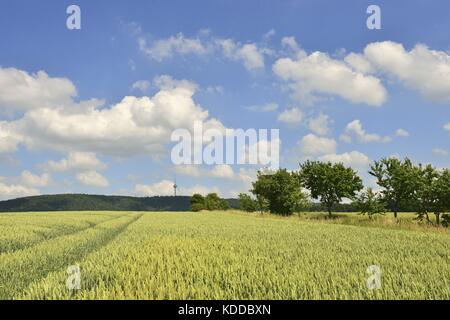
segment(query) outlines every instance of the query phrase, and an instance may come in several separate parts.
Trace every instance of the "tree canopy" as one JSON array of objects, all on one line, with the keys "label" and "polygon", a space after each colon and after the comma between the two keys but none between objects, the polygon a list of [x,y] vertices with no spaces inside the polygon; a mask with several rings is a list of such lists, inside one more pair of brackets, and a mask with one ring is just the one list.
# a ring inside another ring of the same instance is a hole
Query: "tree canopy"
[{"label": "tree canopy", "polygon": [[252,184],[253,188],[251,191],[262,204],[265,200],[271,213],[287,216],[301,209],[306,202],[306,196],[301,190],[301,186],[296,173],[289,172],[285,169],[281,169],[273,173],[269,174],[260,171],[257,176],[257,180]]},{"label": "tree canopy", "polygon": [[341,202],[343,198],[354,199],[356,193],[363,188],[362,180],[352,168],[345,167],[342,163],[337,163],[314,161],[308,161],[300,165],[299,180],[303,186],[309,190],[312,198],[317,199],[325,205],[330,216],[331,216],[333,204],[334,205]]}]

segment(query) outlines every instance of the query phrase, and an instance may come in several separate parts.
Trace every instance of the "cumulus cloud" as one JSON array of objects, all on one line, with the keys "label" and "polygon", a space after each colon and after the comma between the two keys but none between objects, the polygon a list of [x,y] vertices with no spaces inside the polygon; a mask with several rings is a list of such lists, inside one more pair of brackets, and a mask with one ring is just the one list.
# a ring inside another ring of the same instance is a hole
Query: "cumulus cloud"
[{"label": "cumulus cloud", "polygon": [[5,121],[0,121],[0,154],[5,153],[9,153],[13,152],[17,150],[17,147],[21,140],[20,136],[18,136],[13,125]]},{"label": "cumulus cloud", "polygon": [[162,61],[164,59],[173,57],[175,54],[182,55],[190,54],[203,55],[207,53],[208,49],[202,42],[199,38],[190,38],[186,37],[181,33],[165,39],[155,40],[151,45],[148,45],[147,40],[142,36],[138,38],[139,49],[151,58],[158,61]]},{"label": "cumulus cloud", "polygon": [[302,155],[307,157],[312,156],[319,156],[327,154],[332,154],[336,153],[337,144],[335,140],[323,137],[319,137],[313,134],[308,134],[302,138],[299,142],[300,151]]},{"label": "cumulus cloud", "polygon": [[345,133],[341,136],[341,140],[348,143],[352,142],[352,137],[355,137],[359,142],[364,143],[377,142],[386,143],[392,140],[389,136],[381,136],[377,134],[371,133],[367,133],[363,128],[360,120],[355,120],[346,125]]},{"label": "cumulus cloud", "polygon": [[410,88],[418,90],[423,96],[431,100],[446,102],[450,101],[450,57],[448,53],[443,51],[432,50],[422,44],[418,44],[408,52],[402,44],[389,41],[384,42],[379,42],[368,44],[364,51],[365,58],[378,70],[392,76]]},{"label": "cumulus cloud", "polygon": [[143,93],[147,92],[148,90],[151,86],[151,82],[147,80],[141,80],[134,82],[132,85],[131,90],[137,90],[142,92]]},{"label": "cumulus cloud", "polygon": [[288,109],[282,112],[278,117],[278,121],[283,122],[289,124],[297,124],[301,122],[304,116],[303,112],[299,109],[299,108],[295,107],[294,108]]},{"label": "cumulus cloud", "polygon": [[[152,184],[137,184],[132,192],[134,195],[147,197],[154,196],[170,196],[174,195],[173,181],[167,180],[163,180]],[[221,194],[220,190],[216,187],[208,187],[200,185],[195,185],[191,187],[186,187],[180,186],[177,190],[178,195],[192,196],[193,194],[197,193],[205,195],[209,193],[216,193]]]},{"label": "cumulus cloud", "polygon": [[387,77],[392,80],[398,81],[407,87],[418,91],[425,97],[432,101],[445,102],[450,101],[450,56],[448,52],[430,49],[425,44],[417,44],[410,51],[406,50],[402,44],[390,41],[369,43],[362,53],[350,53],[341,59],[337,58],[332,58],[325,52],[314,52],[309,55],[301,49],[294,37],[285,37],[282,41],[282,46],[296,53],[295,58],[281,58],[276,61],[273,68],[276,75],[288,83],[289,88],[293,91],[294,98],[312,103],[318,95],[325,95],[338,96],[353,103],[363,103],[375,106],[381,106],[387,99],[387,93],[380,79]]},{"label": "cumulus cloud", "polygon": [[193,97],[197,89],[197,84],[184,80],[175,80],[169,76],[162,76],[155,79],[155,85],[161,89],[153,96],[136,97],[132,96],[125,97],[121,102],[106,108],[98,108],[98,102],[94,101],[79,103],[71,102],[69,107],[48,105],[27,111],[22,118],[8,122],[0,122],[0,152],[14,151],[19,143],[24,145],[30,149],[51,149],[65,152],[72,151],[92,152],[115,156],[126,157],[138,154],[151,154],[156,155],[164,150],[164,146],[170,142],[170,137],[172,130],[180,128],[191,129],[195,121],[203,121],[205,127],[224,127],[217,119],[209,118],[208,112],[195,102]]},{"label": "cumulus cloud", "polygon": [[67,158],[64,158],[58,161],[50,161],[40,166],[43,168],[50,171],[62,172],[69,171],[82,171],[97,170],[101,170],[106,169],[107,165],[99,160],[95,154],[91,152],[80,152],[70,151]]},{"label": "cumulus cloud", "polygon": [[43,173],[42,175],[36,175],[27,170],[22,172],[21,176],[21,180],[23,184],[29,187],[43,187],[48,186],[51,180],[51,176],[47,173]]},{"label": "cumulus cloud", "polygon": [[232,39],[212,36],[210,32],[200,32],[197,36],[191,37],[185,36],[182,32],[167,38],[159,39],[149,42],[143,34],[140,28],[134,28],[133,35],[137,37],[137,40],[140,51],[153,60],[160,61],[178,56],[194,55],[199,56],[216,55],[219,53],[227,59],[240,62],[249,70],[256,70],[264,68],[265,64],[265,55],[270,54],[270,50],[261,46],[256,43],[245,43],[243,44]]},{"label": "cumulus cloud", "polygon": [[366,168],[370,164],[370,160],[368,156],[360,152],[356,151],[348,152],[341,154],[329,154],[319,157],[319,160],[328,162],[337,163],[342,163],[347,166],[358,169],[362,169]]},{"label": "cumulus cloud", "polygon": [[209,177],[240,181],[245,182],[249,184],[256,175],[256,171],[247,170],[243,168],[236,172],[233,169],[230,165],[222,164],[224,165],[216,165],[211,168],[202,168],[197,165],[186,165],[176,166],[174,171],[178,174],[197,178],[204,177]]},{"label": "cumulus cloud", "polygon": [[82,172],[77,174],[76,177],[77,181],[86,186],[97,187],[108,187],[109,183],[107,179],[102,175],[96,171],[85,171],[87,172]]},{"label": "cumulus cloud", "polygon": [[399,128],[398,130],[397,128],[395,135],[399,137],[409,137],[410,135],[411,134],[407,131],[403,129]]},{"label": "cumulus cloud", "polygon": [[324,136],[328,134],[330,130],[329,125],[331,121],[328,115],[321,113],[321,114],[314,118],[309,119],[308,122],[308,128],[315,133],[319,135]]},{"label": "cumulus cloud", "polygon": [[265,64],[264,59],[264,50],[260,48],[254,43],[240,44],[231,39],[217,39],[215,42],[220,46],[225,57],[237,61],[241,61],[248,70],[255,70],[259,69],[264,68]]},{"label": "cumulus cloud", "polygon": [[40,195],[40,191],[39,190],[35,188],[31,188],[23,185],[16,184],[10,185],[12,184],[7,184],[3,182],[0,179],[0,199],[3,200],[22,197]]},{"label": "cumulus cloud", "polygon": [[345,62],[349,65],[355,70],[364,74],[373,72],[375,70],[370,62],[364,55],[355,53],[349,53],[344,59]]},{"label": "cumulus cloud", "polygon": [[290,58],[282,58],[277,60],[273,66],[274,73],[281,79],[286,82],[293,93],[294,98],[307,102],[315,101],[315,94],[322,94],[340,97],[354,103],[362,103],[374,106],[380,106],[387,100],[387,93],[380,80],[376,77],[353,70],[347,63],[331,58],[328,54],[320,52],[314,52],[309,55],[298,55],[296,59]]},{"label": "cumulus cloud", "polygon": [[77,92],[75,87],[69,79],[61,78],[49,77],[46,72],[40,71],[35,74],[29,74],[28,72],[12,68],[0,68],[0,109],[4,112],[26,111],[38,108],[54,108],[72,104],[72,98],[76,96]]},{"label": "cumulus cloud", "polygon": [[296,37],[290,36],[288,37],[283,37],[281,41],[281,44],[283,48],[286,48],[290,50],[296,54],[300,53],[303,55],[305,55],[304,51],[302,51],[295,38]]}]

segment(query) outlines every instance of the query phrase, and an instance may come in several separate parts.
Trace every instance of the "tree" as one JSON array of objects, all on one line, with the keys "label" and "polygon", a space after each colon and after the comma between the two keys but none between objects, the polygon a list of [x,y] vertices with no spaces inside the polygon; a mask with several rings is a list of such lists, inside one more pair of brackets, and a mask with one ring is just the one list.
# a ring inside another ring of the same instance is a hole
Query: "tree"
[{"label": "tree", "polygon": [[345,167],[342,163],[333,164],[329,162],[311,161],[309,160],[300,165],[300,170],[299,177],[301,184],[309,190],[313,199],[319,199],[326,207],[329,215],[331,218],[333,205],[340,203],[344,197],[345,198],[354,199],[356,193],[363,188],[362,181],[361,179],[353,169]]},{"label": "tree", "polygon": [[[440,215],[450,211],[450,169],[443,169],[438,173],[438,177],[434,185],[434,191],[436,202],[434,210],[436,217],[436,222],[439,226],[440,222]],[[443,218],[443,225],[447,227],[450,226],[450,214],[446,214],[442,216]]]},{"label": "tree", "polygon": [[216,193],[209,193],[205,198],[205,209],[210,211],[217,210],[226,210],[229,208],[228,204],[225,200],[220,198]]},{"label": "tree", "polygon": [[382,193],[383,199],[390,210],[394,213],[394,217],[397,218],[400,206],[407,201],[412,201],[414,192],[417,185],[417,173],[411,161],[407,157],[404,161],[394,158],[385,158],[379,161],[375,161],[371,168],[369,174],[375,177],[379,186],[383,188]]},{"label": "tree", "polygon": [[191,210],[195,212],[196,212],[207,209],[206,208],[205,203],[205,197],[200,194],[195,194],[191,197],[190,201],[191,205]]},{"label": "tree", "polygon": [[354,203],[355,207],[359,210],[361,214],[367,214],[370,220],[373,215],[380,214],[384,213],[385,208],[380,198],[379,194],[375,193],[372,188],[367,188],[367,190],[359,195]]},{"label": "tree", "polygon": [[268,200],[265,195],[269,194],[271,192],[268,188],[269,185],[271,180],[271,175],[267,174],[263,174],[263,172],[259,171],[258,170],[257,179],[255,182],[252,182],[252,190],[249,191],[255,196],[257,204],[258,204],[258,209],[262,215],[265,211],[269,210],[269,204]]},{"label": "tree", "polygon": [[241,210],[248,212],[254,212],[258,210],[258,202],[249,195],[244,193],[240,193],[239,196],[239,201]]},{"label": "tree", "polygon": [[197,212],[203,210],[227,210],[229,207],[228,203],[226,200],[222,199],[215,193],[210,193],[205,197],[200,194],[195,194],[191,197],[190,201],[191,205],[191,210],[195,212]]},{"label": "tree", "polygon": [[260,171],[257,176],[257,180],[252,183],[253,188],[251,191],[259,201],[260,204],[266,201],[270,212],[285,216],[290,215],[294,212],[300,210],[303,206],[306,200],[306,196],[302,193],[299,181],[296,174],[288,172],[286,169],[281,169],[276,172],[271,174],[266,174]]},{"label": "tree", "polygon": [[[435,168],[430,165],[423,167],[420,164],[416,169],[416,174],[417,174],[414,195],[415,206],[417,209],[418,219],[422,220],[426,217],[427,222],[431,223],[429,216],[429,213],[439,211],[438,196],[439,195],[435,192],[439,192],[437,182],[439,175]],[[439,225],[439,213],[437,216],[437,222]]]}]

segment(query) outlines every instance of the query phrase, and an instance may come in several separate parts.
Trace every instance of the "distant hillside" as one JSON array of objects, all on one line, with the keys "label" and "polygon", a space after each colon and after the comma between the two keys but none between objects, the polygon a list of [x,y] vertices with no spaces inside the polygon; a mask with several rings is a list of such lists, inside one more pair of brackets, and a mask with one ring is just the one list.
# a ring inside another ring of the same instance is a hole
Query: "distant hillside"
[{"label": "distant hillside", "polygon": [[[4,201],[0,201],[0,212],[25,212],[48,211],[190,211],[190,196],[169,196],[147,197],[110,196],[98,195],[74,194],[62,194],[60,195],[47,195],[28,197]],[[227,199],[231,207],[235,208],[239,207],[239,201],[236,199]]]}]

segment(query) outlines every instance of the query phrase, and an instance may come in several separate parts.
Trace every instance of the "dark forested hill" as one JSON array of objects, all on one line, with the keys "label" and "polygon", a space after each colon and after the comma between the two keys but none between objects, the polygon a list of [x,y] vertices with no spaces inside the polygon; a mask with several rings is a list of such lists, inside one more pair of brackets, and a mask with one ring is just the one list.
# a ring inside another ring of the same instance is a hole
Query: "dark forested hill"
[{"label": "dark forested hill", "polygon": [[[28,197],[4,201],[0,201],[0,212],[19,212],[42,211],[86,211],[90,210],[103,211],[190,211],[190,197],[186,196],[169,196],[149,197],[137,198],[139,197],[116,196],[93,195],[79,194],[62,194],[60,195],[47,195]],[[235,208],[239,206],[237,199],[228,199],[230,206]]]}]

